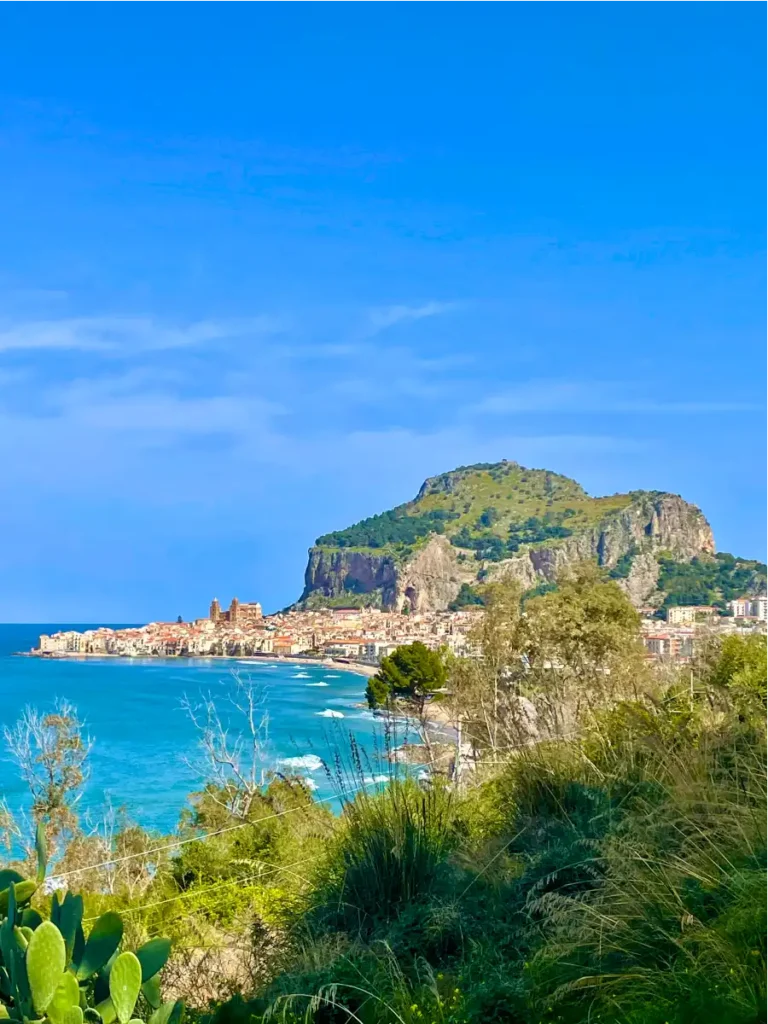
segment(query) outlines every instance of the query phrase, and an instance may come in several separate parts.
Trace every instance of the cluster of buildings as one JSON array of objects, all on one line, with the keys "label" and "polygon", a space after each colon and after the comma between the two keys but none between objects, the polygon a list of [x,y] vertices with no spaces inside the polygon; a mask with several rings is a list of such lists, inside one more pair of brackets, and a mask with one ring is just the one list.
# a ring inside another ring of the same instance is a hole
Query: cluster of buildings
[{"label": "cluster of buildings", "polygon": [[225,611],[214,598],[207,617],[188,622],[157,622],[136,628],[113,629],[105,627],[81,632],[69,631],[41,636],[35,653],[41,655],[110,655],[131,657],[172,656],[263,656],[280,657],[305,655],[375,665],[398,646],[419,640],[432,648],[447,647],[458,654],[468,654],[468,634],[482,612],[475,609],[453,612],[429,612],[407,615],[375,609],[338,608],[313,611],[290,611],[264,616],[258,603],[246,604],[234,599]]},{"label": "cluster of buildings", "polygon": [[745,596],[727,603],[729,615],[724,617],[719,608],[707,606],[673,606],[667,609],[665,623],[653,617],[653,610],[649,609],[649,615],[643,618],[641,625],[642,639],[649,656],[656,660],[687,661],[694,655],[697,639],[714,634],[765,632],[768,600],[765,596],[755,597]]},{"label": "cluster of buildings", "polygon": [[[171,656],[194,657],[217,656],[249,657],[254,656],[285,657],[305,656],[376,665],[398,646],[419,640],[432,649],[446,647],[458,655],[472,655],[470,632],[484,612],[476,607],[455,612],[435,611],[406,615],[376,609],[338,608],[309,611],[287,611],[264,617],[259,603],[240,603],[235,597],[225,611],[214,598],[207,617],[188,622],[156,622],[137,628],[112,629],[105,627],[81,632],[71,631],[41,636],[35,653],[43,656],[76,655],[107,655],[133,657]],[[744,597],[729,603],[730,615],[724,618],[716,608],[697,606],[669,607],[665,623],[654,617],[652,608],[642,620],[642,639],[650,658],[685,662],[693,656],[697,639],[715,632],[750,632],[766,630],[766,597]]]},{"label": "cluster of buildings", "polygon": [[765,623],[768,618],[768,597],[764,596],[753,597],[745,596],[732,601],[728,602],[728,608],[732,616],[736,618],[757,620]]}]

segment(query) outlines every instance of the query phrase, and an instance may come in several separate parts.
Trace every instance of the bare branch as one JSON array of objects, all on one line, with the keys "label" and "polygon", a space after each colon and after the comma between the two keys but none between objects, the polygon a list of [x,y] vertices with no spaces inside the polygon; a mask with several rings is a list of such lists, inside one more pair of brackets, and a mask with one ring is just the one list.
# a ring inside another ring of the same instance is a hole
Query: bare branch
[{"label": "bare branch", "polygon": [[79,718],[75,707],[66,701],[57,699],[51,712],[43,713],[29,706],[25,708],[20,719],[13,728],[5,727],[3,731],[6,746],[15,762],[32,798],[31,812],[34,823],[45,821],[47,837],[53,851],[62,846],[79,831],[77,806],[82,796],[89,774],[88,758],[92,747],[92,740],[84,731],[84,724]]},{"label": "bare branch", "polygon": [[185,696],[181,705],[197,731],[199,756],[184,761],[208,787],[211,798],[236,818],[247,818],[255,797],[265,786],[271,759],[269,755],[269,716],[266,706],[267,690],[248,675],[232,670],[224,693],[203,695],[198,703]]}]

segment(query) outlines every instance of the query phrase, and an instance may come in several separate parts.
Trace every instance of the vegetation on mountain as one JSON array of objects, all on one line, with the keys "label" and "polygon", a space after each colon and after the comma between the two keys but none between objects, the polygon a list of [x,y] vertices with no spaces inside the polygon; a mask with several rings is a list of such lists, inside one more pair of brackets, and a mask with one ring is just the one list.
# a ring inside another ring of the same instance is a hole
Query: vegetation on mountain
[{"label": "vegetation on mountain", "polygon": [[403,506],[368,518],[344,530],[335,531],[317,538],[316,544],[320,546],[329,546],[383,549],[388,546],[411,546],[420,538],[432,533],[444,533],[446,521],[459,516],[439,508],[423,514],[414,514],[404,511],[408,506]]},{"label": "vegetation on mountain", "polygon": [[620,557],[617,561],[615,566],[609,571],[609,577],[616,580],[625,579],[630,575],[634,559],[637,553],[637,547],[633,543]]},{"label": "vegetation on mountain", "polygon": [[[152,836],[125,820],[109,831],[80,824],[76,788],[69,790],[68,845],[59,844],[52,872],[72,871],[84,895],[83,921],[111,912],[122,914],[128,947],[141,949],[152,934],[166,934],[174,943],[162,976],[165,991],[186,1000],[199,1024],[264,1024],[268,1021],[382,1024],[585,1024],[589,1021],[617,1024],[757,1024],[766,1018],[766,641],[759,635],[712,638],[680,673],[648,666],[639,643],[637,615],[617,582],[585,562],[562,574],[557,591],[529,598],[522,613],[520,590],[510,582],[484,585],[485,610],[471,638],[477,658],[444,660],[415,644],[395,652],[379,674],[389,696],[442,691],[441,714],[461,725],[461,745],[432,739],[429,770],[421,775],[393,758],[386,780],[375,776],[357,745],[329,760],[342,813],[315,799],[303,778],[277,773],[257,777],[250,772],[253,730],[230,723],[228,736],[200,749],[210,763],[173,836]],[[26,873],[25,825],[5,813],[10,840],[20,852],[19,877]],[[108,1015],[83,1009],[83,1019],[49,1017],[53,1024],[113,1024]],[[226,761],[220,743],[246,757],[218,774],[213,762]],[[23,909],[47,917],[46,902],[36,887]],[[93,1006],[86,980],[77,998]],[[49,828],[59,812],[54,804],[44,815]],[[392,746],[398,718],[385,726]]]},{"label": "vegetation on mountain", "polygon": [[360,608],[381,607],[382,600],[380,591],[374,590],[367,592],[362,592],[353,585],[340,594],[330,597],[316,591],[308,594],[306,598],[302,600],[301,604],[304,609],[309,611],[327,608]]},{"label": "vegetation on mountain", "polygon": [[485,602],[481,593],[469,584],[463,583],[456,598],[449,604],[448,610],[455,611],[475,607],[482,607]]},{"label": "vegetation on mountain", "polygon": [[562,524],[574,510],[568,509],[558,516],[553,518],[548,512],[542,518],[530,517],[523,522],[513,522],[509,524],[507,538],[502,537],[482,527],[498,520],[492,517],[486,517],[486,509],[473,530],[465,525],[451,537],[451,543],[458,547],[474,550],[476,560],[500,561],[513,555],[524,545],[532,545],[555,539],[561,539],[572,535],[572,530]]},{"label": "vegetation on mountain", "polygon": [[711,558],[695,557],[690,563],[683,563],[662,555],[659,559],[660,568],[659,587],[665,594],[664,607],[679,605],[709,605],[725,609],[727,603],[746,594],[766,593],[766,565],[757,561],[738,558],[726,552],[719,552]]},{"label": "vegetation on mountain", "polygon": [[627,506],[633,499],[633,495],[618,495],[608,498],[591,498],[574,480],[548,471],[525,469],[512,461],[466,467],[427,481],[415,500],[364,520],[346,529],[332,532],[317,538],[317,546],[366,549],[393,548],[405,553],[430,533],[447,534],[456,546],[476,550],[478,558],[498,560],[515,552],[522,546],[570,536],[573,530],[592,525],[609,512]]}]

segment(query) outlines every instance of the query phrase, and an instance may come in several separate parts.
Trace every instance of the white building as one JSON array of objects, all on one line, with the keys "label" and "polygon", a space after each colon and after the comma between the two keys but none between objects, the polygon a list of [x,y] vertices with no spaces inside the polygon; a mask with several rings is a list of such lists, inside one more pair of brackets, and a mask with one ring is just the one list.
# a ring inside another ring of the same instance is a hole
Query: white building
[{"label": "white building", "polygon": [[383,658],[388,656],[396,649],[397,645],[387,641],[368,641],[359,646],[360,658],[374,664],[379,664]]},{"label": "white building", "polygon": [[672,606],[667,609],[667,622],[671,625],[690,625],[696,622],[700,622],[705,621],[713,617],[716,613],[716,609],[709,606]]},{"label": "white building", "polygon": [[43,653],[54,653],[62,650],[62,643],[58,636],[41,635],[39,638],[39,650]]},{"label": "white building", "polygon": [[743,617],[751,617],[753,613],[752,611],[753,601],[751,597],[744,596],[728,602],[728,607],[734,617],[740,618]]}]

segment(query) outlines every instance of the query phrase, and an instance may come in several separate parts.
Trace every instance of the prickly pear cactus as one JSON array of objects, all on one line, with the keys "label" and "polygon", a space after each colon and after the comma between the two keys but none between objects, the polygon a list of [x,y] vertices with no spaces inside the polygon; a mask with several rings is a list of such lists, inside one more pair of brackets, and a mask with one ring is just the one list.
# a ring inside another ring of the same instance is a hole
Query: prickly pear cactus
[{"label": "prickly pear cactus", "polygon": [[0,1019],[20,1024],[144,1024],[140,1017],[134,1017],[139,996],[150,1014],[150,1024],[182,1024],[183,1006],[180,1002],[162,1002],[158,977],[168,958],[171,946],[167,939],[152,939],[135,952],[119,951],[123,935],[122,919],[114,912],[103,913],[86,936],[83,929],[83,899],[68,892],[61,900],[54,894],[48,921],[30,903],[45,879],[46,855],[42,828],[37,831],[38,869],[35,881],[25,879],[13,869],[0,869]]},{"label": "prickly pear cactus", "polygon": [[136,955],[130,952],[123,952],[116,959],[110,972],[109,983],[110,996],[120,1024],[128,1024],[132,1017],[142,984],[142,971],[141,964]]},{"label": "prickly pear cactus", "polygon": [[49,921],[45,921],[31,934],[26,951],[26,969],[34,1007],[39,1014],[44,1014],[55,995],[62,978],[66,962],[66,950],[64,940],[58,928]]}]

